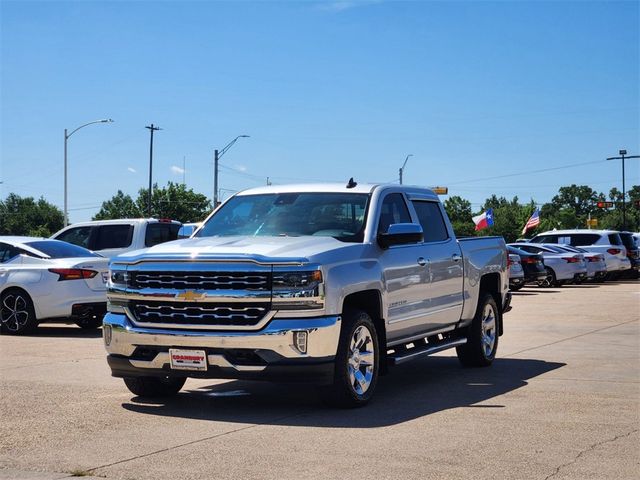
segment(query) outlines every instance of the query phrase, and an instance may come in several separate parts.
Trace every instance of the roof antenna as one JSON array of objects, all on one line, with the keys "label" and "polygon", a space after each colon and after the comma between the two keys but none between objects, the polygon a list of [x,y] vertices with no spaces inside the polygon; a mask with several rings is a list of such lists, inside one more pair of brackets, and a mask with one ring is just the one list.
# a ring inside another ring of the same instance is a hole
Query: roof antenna
[{"label": "roof antenna", "polygon": [[351,189],[351,188],[355,188],[357,186],[357,182],[354,181],[353,177],[351,177],[347,185],[346,184],[346,188]]}]

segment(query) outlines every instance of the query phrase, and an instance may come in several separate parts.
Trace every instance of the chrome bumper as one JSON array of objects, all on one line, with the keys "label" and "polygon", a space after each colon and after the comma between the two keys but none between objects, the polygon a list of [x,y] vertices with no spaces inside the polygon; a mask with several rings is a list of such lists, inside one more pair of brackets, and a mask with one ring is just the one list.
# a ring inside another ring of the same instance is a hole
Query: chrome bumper
[{"label": "chrome bumper", "polygon": [[[103,335],[113,376],[158,375],[174,375],[213,378],[251,378],[260,379],[271,370],[294,370],[304,376],[305,368],[320,364],[333,364],[339,340],[341,320],[339,316],[298,319],[273,320],[260,331],[203,331],[141,328],[133,325],[124,314],[107,313],[103,321]],[[197,349],[207,351],[208,368],[206,372],[174,371],[169,368],[169,348]],[[234,362],[233,355],[226,354],[236,350],[255,352],[260,362]],[[294,332],[307,332],[307,352],[302,354],[294,345]],[[135,352],[148,347],[156,354],[140,358],[135,356]]]}]

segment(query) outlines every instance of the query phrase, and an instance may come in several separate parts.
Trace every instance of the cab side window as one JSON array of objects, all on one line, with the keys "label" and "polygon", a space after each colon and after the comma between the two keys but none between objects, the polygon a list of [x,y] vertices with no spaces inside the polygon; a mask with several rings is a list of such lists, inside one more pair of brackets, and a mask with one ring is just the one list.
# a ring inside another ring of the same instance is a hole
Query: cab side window
[{"label": "cab side window", "polygon": [[91,231],[91,227],[86,226],[84,227],[80,227],[72,228],[62,233],[56,237],[56,239],[79,246],[89,249],[89,239]]},{"label": "cab side window", "polygon": [[442,215],[438,202],[420,201],[414,201],[412,202],[418,216],[419,221],[423,229],[424,235],[424,242],[438,242],[447,240],[449,238],[445,222]]},{"label": "cab side window", "polygon": [[399,193],[393,193],[386,196],[381,206],[381,211],[379,219],[377,232],[379,234],[388,232],[389,225],[400,223],[411,223],[411,218],[403,196]]}]

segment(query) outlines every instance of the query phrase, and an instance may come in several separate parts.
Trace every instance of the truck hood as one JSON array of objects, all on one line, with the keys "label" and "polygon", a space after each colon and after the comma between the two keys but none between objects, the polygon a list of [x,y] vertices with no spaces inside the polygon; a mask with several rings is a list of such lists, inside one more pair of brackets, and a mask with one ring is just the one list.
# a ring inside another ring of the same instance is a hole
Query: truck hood
[{"label": "truck hood", "polygon": [[129,263],[144,260],[163,259],[187,259],[191,260],[200,259],[243,260],[256,261],[260,263],[308,263],[310,257],[353,244],[341,242],[332,237],[311,236],[299,237],[278,237],[258,236],[254,237],[240,236],[229,236],[227,237],[214,237],[192,238],[163,243],[147,249],[130,252],[116,257],[113,262],[120,262]]}]

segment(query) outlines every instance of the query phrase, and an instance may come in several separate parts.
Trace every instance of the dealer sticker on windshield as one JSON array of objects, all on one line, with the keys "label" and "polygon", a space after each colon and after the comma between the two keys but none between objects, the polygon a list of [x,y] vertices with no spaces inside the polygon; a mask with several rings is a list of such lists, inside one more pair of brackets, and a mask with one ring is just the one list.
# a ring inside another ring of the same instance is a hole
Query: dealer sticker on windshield
[{"label": "dealer sticker on windshield", "polygon": [[193,350],[171,349],[169,350],[170,358],[170,368],[176,370],[190,370],[203,371],[207,370],[207,361],[206,352],[201,350]]}]

